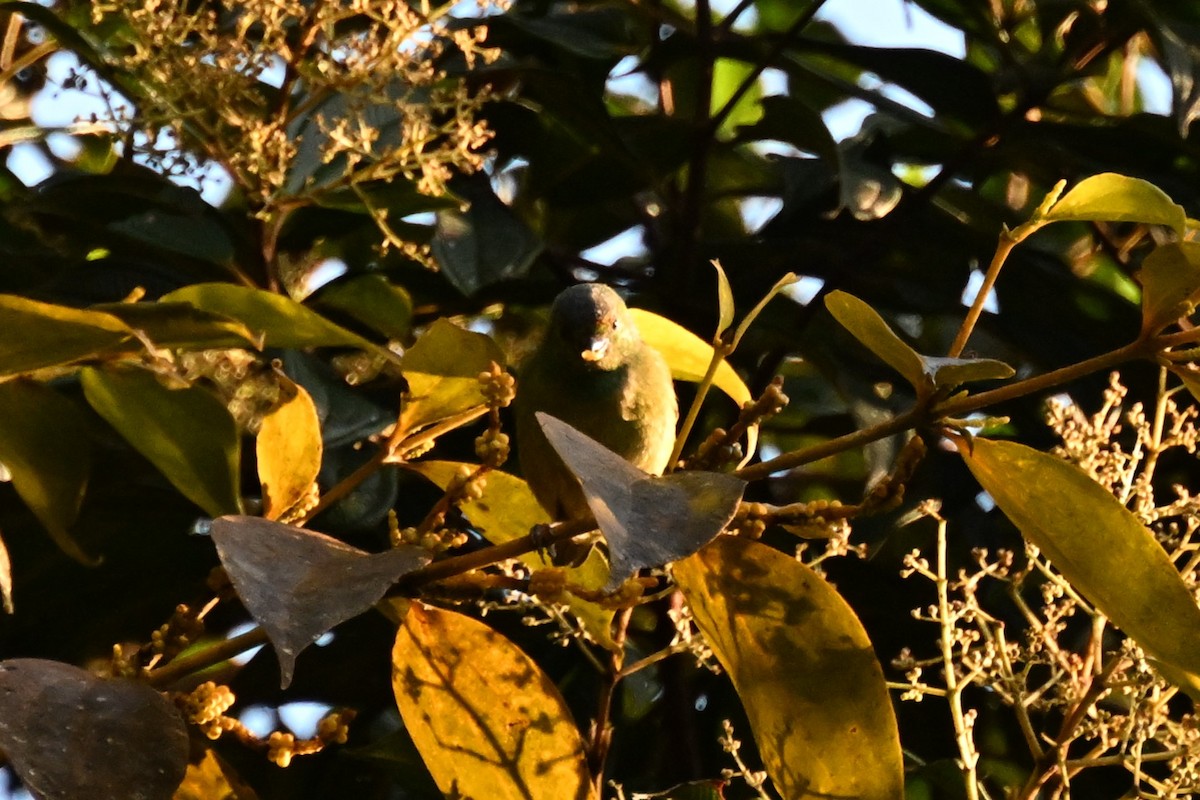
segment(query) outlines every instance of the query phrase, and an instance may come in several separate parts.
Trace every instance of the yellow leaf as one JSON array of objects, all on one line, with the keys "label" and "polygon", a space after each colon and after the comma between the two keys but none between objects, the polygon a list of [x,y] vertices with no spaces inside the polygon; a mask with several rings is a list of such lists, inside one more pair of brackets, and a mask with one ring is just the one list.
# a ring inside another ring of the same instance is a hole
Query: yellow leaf
[{"label": "yellow leaf", "polygon": [[393,690],[405,726],[439,788],[447,796],[493,800],[595,800],[581,736],[559,691],[539,667],[511,642],[482,623],[457,613],[413,602],[396,637],[393,653]]},{"label": "yellow leaf", "polygon": [[882,673],[871,644],[853,611],[825,580],[794,559],[757,542],[722,536],[694,555],[674,565],[673,574],[709,644],[732,681],[746,712],[767,772],[784,800],[815,800],[835,797],[862,800],[894,800],[904,796],[903,767],[896,721]]},{"label": "yellow leaf", "polygon": [[264,515],[267,519],[276,520],[308,495],[320,469],[322,456],[322,442],[319,420],[313,400],[305,389],[280,376],[284,384],[284,392],[291,397],[264,416],[256,442],[258,472],[263,493]]}]

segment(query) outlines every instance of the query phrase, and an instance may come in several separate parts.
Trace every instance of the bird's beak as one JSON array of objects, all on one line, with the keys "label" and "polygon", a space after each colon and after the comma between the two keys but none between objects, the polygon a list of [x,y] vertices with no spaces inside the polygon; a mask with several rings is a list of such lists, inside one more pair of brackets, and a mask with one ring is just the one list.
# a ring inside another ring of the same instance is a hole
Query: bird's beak
[{"label": "bird's beak", "polygon": [[611,343],[609,338],[605,337],[598,337],[592,339],[588,348],[582,351],[580,355],[583,360],[594,363],[603,359]]}]

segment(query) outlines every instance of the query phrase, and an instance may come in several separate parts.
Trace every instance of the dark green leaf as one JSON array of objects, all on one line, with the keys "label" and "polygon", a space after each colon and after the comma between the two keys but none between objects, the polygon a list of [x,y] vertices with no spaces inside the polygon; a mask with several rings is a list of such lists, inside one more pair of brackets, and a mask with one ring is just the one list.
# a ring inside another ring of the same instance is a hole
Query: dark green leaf
[{"label": "dark green leaf", "polygon": [[389,282],[384,276],[377,274],[364,274],[337,280],[320,289],[316,297],[316,304],[341,311],[352,316],[390,339],[403,340],[410,334],[412,322],[412,300],[406,290]]},{"label": "dark green leaf", "polygon": [[471,295],[483,288],[504,281],[524,277],[543,245],[533,232],[506,206],[492,192],[487,183],[474,181],[459,188],[471,204],[466,211],[448,210],[439,213],[436,230],[431,246],[433,254],[446,277],[463,295]]},{"label": "dark green leaf", "polygon": [[85,564],[95,561],[86,556],[68,533],[79,512],[90,470],[91,440],[79,408],[57,392],[41,384],[17,379],[0,383],[0,461],[10,472],[15,489],[64,552]]},{"label": "dark green leaf", "polygon": [[159,469],[182,494],[213,516],[241,510],[238,475],[240,456],[240,437],[232,417],[221,402],[208,391],[195,387],[169,389],[150,373],[139,369],[104,369],[88,367],[81,372],[81,380],[88,403],[137,450]]}]

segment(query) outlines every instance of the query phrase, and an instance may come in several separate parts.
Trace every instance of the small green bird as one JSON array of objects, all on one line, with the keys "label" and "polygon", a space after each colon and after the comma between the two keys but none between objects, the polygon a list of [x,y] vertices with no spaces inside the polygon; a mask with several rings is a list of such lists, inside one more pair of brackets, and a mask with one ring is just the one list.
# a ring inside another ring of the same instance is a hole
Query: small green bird
[{"label": "small green bird", "polygon": [[520,372],[515,403],[519,460],[525,478],[539,502],[555,521],[591,516],[578,480],[569,472],[544,435],[534,415],[540,411],[557,417],[647,472],[660,475],[669,461],[675,438],[678,407],[669,367],[659,352],[644,342],[621,296],[606,285],[579,284],[563,291],[554,301],[545,337]]}]

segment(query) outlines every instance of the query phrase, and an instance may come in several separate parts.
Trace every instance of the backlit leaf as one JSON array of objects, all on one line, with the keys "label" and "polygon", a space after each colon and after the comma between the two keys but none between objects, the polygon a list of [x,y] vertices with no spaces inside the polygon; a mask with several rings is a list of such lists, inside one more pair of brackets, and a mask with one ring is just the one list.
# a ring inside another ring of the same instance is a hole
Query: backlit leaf
[{"label": "backlit leaf", "polygon": [[74,402],[42,384],[23,380],[0,382],[0,461],[9,470],[15,490],[62,550],[83,563],[94,561],[83,553],[68,532],[78,516],[90,470],[91,440],[79,408]]},{"label": "backlit leaf", "polygon": [[611,570],[605,589],[612,592],[639,569],[667,564],[692,554],[719,534],[734,516],[745,487],[745,482],[730,475],[701,471],[679,472],[662,477],[648,475],[617,455],[564,422],[539,411],[536,417],[550,443],[563,461],[579,479],[589,506],[608,544]]},{"label": "backlit leaf", "polygon": [[1143,322],[1142,333],[1155,333],[1181,318],[1192,315],[1200,295],[1200,243],[1188,241],[1179,241],[1162,245],[1146,256],[1136,277],[1143,286],[1142,307]]},{"label": "backlit leaf", "polygon": [[434,322],[404,355],[401,367],[409,386],[409,395],[401,412],[399,426],[406,431],[411,431],[487,402],[477,377],[494,363],[504,364],[504,357],[497,345],[487,336],[461,328],[441,317]]},{"label": "backlit leaf", "polygon": [[12,295],[0,295],[0,375],[10,375],[50,366],[69,363],[103,352],[116,345],[127,343],[133,339],[133,331],[120,320],[109,314],[44,303]]},{"label": "backlit leaf", "polygon": [[901,339],[874,309],[860,299],[843,291],[833,291],[825,299],[826,307],[838,322],[875,355],[898,372],[912,385],[919,390],[927,389],[928,384],[920,355]]},{"label": "backlit leaf", "polygon": [[1153,657],[1173,668],[1172,680],[1185,680],[1192,691],[1200,690],[1200,641],[1194,633],[1200,629],[1200,608],[1161,545],[1127,508],[1074,464],[1014,442],[975,439],[971,447],[961,446],[960,453],[974,476],[1026,538],[1038,547],[1073,586]]},{"label": "backlit leaf", "polygon": [[137,450],[159,469],[182,494],[213,516],[241,510],[239,489],[240,435],[232,418],[222,402],[206,390],[195,387],[169,389],[148,372],[138,369],[113,370],[88,367],[81,372],[81,380],[87,402]]},{"label": "backlit leaf", "polygon": [[836,320],[873,353],[898,372],[921,393],[934,389],[951,389],[965,382],[1008,378],[1014,374],[1013,368],[1002,362],[990,359],[972,359],[923,356],[907,345],[891,328],[876,311],[860,299],[841,291],[834,291],[824,299],[827,307]]},{"label": "backlit leaf", "polygon": [[718,290],[718,310],[719,318],[715,337],[720,338],[733,323],[735,311],[735,305],[731,287],[724,270],[717,260],[711,262],[717,272]]},{"label": "backlit leaf", "polygon": [[1160,189],[1147,181],[1113,173],[1103,173],[1082,180],[1053,205],[1043,219],[1049,221],[1081,220],[1086,221],[1139,222],[1169,226],[1179,233],[1183,233],[1186,223],[1186,212]]},{"label": "backlit leaf", "polygon": [[865,631],[851,608],[824,579],[796,560],[760,543],[724,535],[671,570],[703,634],[732,681],[745,708],[767,771],[780,794],[789,800],[841,797],[865,800],[894,800],[903,796],[903,767],[896,721],[881,669]]},{"label": "backlit leaf", "polygon": [[106,680],[69,664],[37,659],[14,659],[0,662],[0,747],[27,789],[43,800],[169,800],[185,775],[188,753],[188,737],[184,722],[174,705],[146,684],[127,680]]},{"label": "backlit leaf", "polygon": [[430,562],[428,551],[403,545],[378,554],[369,554],[323,534],[250,516],[227,516],[213,521],[212,536],[223,566],[245,607],[269,637],[280,663],[282,688],[289,686],[298,654],[329,629],[369,609],[400,577]]},{"label": "backlit leaf", "polygon": [[393,689],[404,724],[440,789],[449,796],[495,800],[595,800],[587,765],[583,740],[557,688],[538,666],[510,641],[478,621],[461,614],[413,602],[397,635],[393,652]]},{"label": "backlit leaf", "polygon": [[262,423],[256,442],[258,473],[263,492],[264,516],[269,519],[277,519],[308,495],[321,467],[322,447],[321,431],[315,406],[307,391],[280,376],[284,384],[285,401],[263,417]]}]

